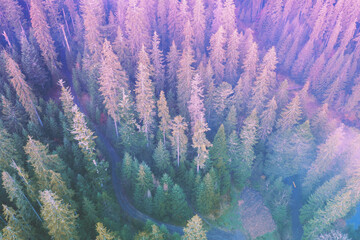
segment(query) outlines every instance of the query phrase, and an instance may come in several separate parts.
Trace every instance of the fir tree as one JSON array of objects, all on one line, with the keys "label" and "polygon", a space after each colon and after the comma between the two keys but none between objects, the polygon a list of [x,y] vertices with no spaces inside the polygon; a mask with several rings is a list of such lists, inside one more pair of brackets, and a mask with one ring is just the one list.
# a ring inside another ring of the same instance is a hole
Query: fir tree
[{"label": "fir tree", "polygon": [[190,114],[191,123],[192,131],[194,131],[194,127],[196,122],[199,121],[205,121],[205,110],[203,100],[203,85],[202,80],[199,74],[195,74],[195,75],[191,83],[191,95],[190,99],[188,103],[188,110]]},{"label": "fir tree", "polygon": [[76,228],[76,218],[78,217],[68,204],[64,204],[62,200],[55,194],[48,190],[40,192],[40,200],[42,204],[41,211],[41,215],[44,220],[44,224],[48,230],[50,236],[56,240],[65,239],[78,239]]},{"label": "fir tree", "polygon": [[203,228],[202,221],[200,217],[197,216],[199,215],[195,215],[191,220],[189,220],[185,228],[184,229],[184,234],[183,239],[186,240],[205,240],[207,239],[206,235],[206,231]]},{"label": "fir tree", "polygon": [[161,171],[161,173],[167,170],[171,166],[170,161],[170,154],[166,148],[163,142],[160,140],[154,152],[153,157],[155,164],[155,165],[160,173]]},{"label": "fir tree", "polygon": [[62,103],[62,108],[63,106],[64,113],[67,118],[69,123],[72,123],[73,118],[74,114],[73,115],[72,109],[74,104],[73,99],[74,99],[71,93],[71,91],[69,87],[65,87],[64,82],[61,78],[58,83],[61,88],[61,94],[60,99]]},{"label": "fir tree", "polygon": [[243,64],[242,68],[244,72],[241,76],[242,79],[243,99],[248,99],[250,95],[253,81],[256,77],[258,60],[258,46],[256,42],[251,42],[250,46],[246,54]]},{"label": "fir tree", "polygon": [[57,70],[57,68],[62,65],[57,61],[57,55],[55,45],[50,33],[50,28],[47,22],[46,16],[43,5],[42,6],[42,1],[38,0],[31,0],[30,14],[32,27],[34,30],[34,35],[40,48],[43,57],[47,66],[53,75]]},{"label": "fir tree", "polygon": [[197,173],[199,173],[199,170],[205,167],[205,163],[208,158],[208,152],[210,151],[207,149],[213,145],[207,140],[206,135],[205,133],[210,130],[208,127],[206,122],[202,121],[197,121],[194,127],[194,131],[192,139],[193,144],[192,145],[197,151],[197,155],[194,160],[197,169]]},{"label": "fir tree", "polygon": [[147,144],[149,144],[150,138],[151,129],[153,121],[153,117],[155,113],[154,110],[155,106],[154,91],[150,77],[152,76],[153,72],[153,68],[150,64],[150,60],[148,55],[146,52],[143,44],[139,55],[138,67],[136,77],[135,91],[136,95],[136,107],[137,111],[142,122],[142,131],[146,134]]},{"label": "fir tree", "polygon": [[152,43],[152,48],[150,56],[154,70],[153,76],[155,80],[155,87],[157,95],[161,92],[160,91],[164,90],[165,80],[164,63],[164,57],[162,52],[160,49],[160,40],[157,33],[155,31],[153,36]]},{"label": "fir tree", "polygon": [[275,99],[275,97],[273,97],[268,103],[265,110],[264,111],[261,115],[260,117],[260,121],[259,138],[263,140],[265,140],[267,136],[271,134],[273,129],[274,128],[276,119],[277,103]]},{"label": "fir tree", "polygon": [[15,106],[11,104],[11,102],[7,100],[4,96],[1,96],[2,109],[1,114],[2,112],[2,118],[4,125],[7,129],[11,129],[17,132],[21,131],[23,128],[24,121],[24,117],[22,113],[19,109],[20,106],[21,108],[19,101]]},{"label": "fir tree", "polygon": [[232,84],[237,80],[238,76],[239,65],[240,55],[239,44],[240,46],[240,36],[236,29],[234,30],[228,39],[227,43],[226,54],[225,74],[226,80]]},{"label": "fir tree", "polygon": [[100,70],[100,74],[99,83],[100,87],[99,90],[104,98],[104,103],[109,115],[110,115],[114,122],[117,136],[118,136],[118,129],[117,124],[120,120],[119,112],[118,111],[120,99],[123,91],[128,89],[128,79],[125,72],[122,67],[117,57],[112,50],[110,42],[105,39],[103,46],[102,55],[102,60]]},{"label": "fir tree", "polygon": [[29,225],[21,216],[21,215],[16,213],[16,212],[13,208],[6,206],[8,205],[3,204],[3,212],[7,225],[3,228],[2,233],[3,231],[3,236],[2,236],[4,240],[8,240],[25,239],[31,236]]},{"label": "fir tree", "polygon": [[[96,230],[98,234],[96,238],[96,240],[111,240],[115,239],[115,235],[111,232],[100,222],[99,221],[96,225]],[[118,238],[117,238],[117,239],[121,240]]]},{"label": "fir tree", "polygon": [[236,21],[235,8],[234,0],[225,0],[222,12],[222,24],[224,27],[227,36],[230,36],[235,30],[236,32]]},{"label": "fir tree", "polygon": [[229,136],[233,131],[237,129],[237,114],[236,107],[233,105],[231,105],[229,112],[225,120],[224,124],[226,135]]},{"label": "fir tree", "polygon": [[234,92],[230,84],[226,82],[222,82],[216,89],[214,96],[214,107],[217,114],[220,118],[224,115],[224,111],[231,105],[232,101],[232,97]]},{"label": "fir tree", "polygon": [[199,57],[205,50],[205,34],[206,26],[205,9],[203,0],[196,0],[194,4],[193,11],[192,25],[195,30],[194,35],[195,33],[194,40],[195,38],[194,47],[196,50],[196,55],[199,59]]},{"label": "fir tree", "polygon": [[185,132],[187,129],[187,124],[181,116],[176,116],[173,121],[171,127],[171,136],[170,138],[173,150],[173,155],[177,160],[177,166],[181,165],[180,164],[180,160],[183,161],[186,159],[187,144],[188,140],[187,136],[186,136]]},{"label": "fir tree", "polygon": [[288,98],[288,81],[286,78],[280,85],[276,93],[276,101],[278,105],[278,108],[281,109],[288,104],[289,99]]},{"label": "fir tree", "polygon": [[171,194],[171,200],[172,218],[177,222],[182,222],[188,218],[190,214],[189,208],[188,208],[185,195],[181,187],[176,184],[172,187]]},{"label": "fir tree", "polygon": [[277,123],[277,128],[281,129],[281,131],[286,131],[284,130],[290,129],[295,125],[296,125],[301,118],[302,112],[300,104],[300,99],[298,95],[297,94],[283,111],[282,110],[281,116]]},{"label": "fir tree", "polygon": [[189,47],[183,50],[183,52],[181,58],[179,62],[179,67],[177,71],[177,80],[178,78],[177,87],[177,91],[178,107],[181,115],[186,116],[188,116],[187,109],[187,103],[189,102],[191,95],[191,82],[194,76],[194,69],[193,67],[194,59],[192,51]]},{"label": "fir tree", "polygon": [[169,137],[170,128],[171,124],[170,113],[169,115],[169,110],[164,92],[162,90],[160,93],[159,100],[157,101],[158,113],[158,117],[160,118],[160,122],[159,129],[161,130],[163,137],[163,144],[167,143],[166,142],[166,138]]},{"label": "fir tree", "polygon": [[36,99],[29,85],[26,83],[25,78],[20,69],[18,64],[14,61],[6,51],[3,51],[3,56],[5,60],[6,64],[6,71],[9,77],[10,82],[17,94],[21,103],[25,109],[28,114],[29,114],[32,121],[37,122],[42,126],[43,125],[37,111],[37,107],[35,103]]},{"label": "fir tree", "polygon": [[173,91],[175,90],[174,86],[176,86],[177,82],[177,71],[180,59],[180,55],[176,45],[174,41],[172,41],[172,46],[171,44],[170,49],[166,57],[167,63],[167,67],[166,76],[168,84],[168,88],[172,89]]},{"label": "fir tree", "polygon": [[18,161],[19,156],[18,155],[15,147],[15,143],[10,134],[4,129],[0,127],[0,169],[3,171],[8,171],[10,167],[12,161],[13,159],[15,162],[19,162]]},{"label": "fir tree", "polygon": [[209,50],[210,58],[214,71],[215,79],[217,83],[219,83],[223,80],[224,76],[224,72],[225,66],[224,66],[226,58],[225,45],[226,43],[225,32],[222,26],[220,26],[216,33],[211,36],[210,41],[210,45]]}]

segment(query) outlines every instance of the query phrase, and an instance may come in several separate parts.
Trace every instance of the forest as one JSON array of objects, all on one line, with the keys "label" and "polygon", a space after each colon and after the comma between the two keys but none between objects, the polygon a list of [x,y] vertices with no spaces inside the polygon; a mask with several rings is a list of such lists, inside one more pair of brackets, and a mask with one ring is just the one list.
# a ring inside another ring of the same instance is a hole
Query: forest
[{"label": "forest", "polygon": [[360,240],[360,0],[46,0],[0,0],[0,239],[9,240],[206,240]]}]

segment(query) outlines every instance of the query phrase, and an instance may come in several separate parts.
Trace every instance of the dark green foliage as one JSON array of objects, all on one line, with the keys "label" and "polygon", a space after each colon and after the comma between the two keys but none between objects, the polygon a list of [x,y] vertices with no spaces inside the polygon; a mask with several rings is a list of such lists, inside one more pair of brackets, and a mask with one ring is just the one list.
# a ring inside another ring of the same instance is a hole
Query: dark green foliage
[{"label": "dark green foliage", "polygon": [[182,223],[186,220],[187,220],[190,215],[190,210],[187,204],[185,197],[185,195],[181,187],[176,184],[175,184],[171,191],[171,210],[172,218],[175,222]]},{"label": "dark green foliage", "polygon": [[160,140],[154,152],[153,157],[155,164],[156,167],[159,173],[162,173],[169,169],[170,165],[170,154],[168,150],[166,148],[163,142]]}]

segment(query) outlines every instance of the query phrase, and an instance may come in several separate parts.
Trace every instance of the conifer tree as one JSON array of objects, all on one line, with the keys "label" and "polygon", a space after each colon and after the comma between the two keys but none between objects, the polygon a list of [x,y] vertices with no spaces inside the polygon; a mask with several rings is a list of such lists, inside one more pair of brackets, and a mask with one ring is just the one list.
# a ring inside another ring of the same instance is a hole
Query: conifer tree
[{"label": "conifer tree", "polygon": [[344,132],[343,126],[340,126],[332,132],[330,136],[327,138],[326,142],[322,144],[318,147],[318,151],[317,156],[315,160],[311,165],[304,180],[303,186],[306,193],[310,193],[314,186],[314,185],[318,183],[321,178],[329,169],[332,165],[336,157],[340,154],[341,150],[341,145],[345,137]]},{"label": "conifer tree", "polygon": [[236,108],[233,104],[230,108],[229,112],[224,123],[225,131],[227,136],[229,136],[233,131],[237,129],[237,113]]},{"label": "conifer tree", "polygon": [[221,0],[215,0],[214,3],[213,18],[211,28],[211,33],[213,33],[217,32],[219,28],[223,23],[223,1]]},{"label": "conifer tree", "polygon": [[188,139],[186,135],[185,132],[187,129],[187,124],[181,116],[176,116],[173,121],[171,125],[171,136],[170,138],[173,150],[173,155],[177,160],[177,166],[179,167],[180,163],[180,159],[183,162],[186,158],[187,145]]},{"label": "conifer tree", "polygon": [[184,116],[188,116],[187,107],[187,103],[189,102],[191,95],[191,82],[194,76],[194,67],[192,66],[194,63],[194,59],[192,51],[189,47],[183,50],[183,52],[181,58],[179,62],[179,67],[177,71],[177,80],[178,78],[177,87],[177,93],[178,107],[181,115]]},{"label": "conifer tree", "polygon": [[288,81],[286,78],[280,85],[276,93],[276,101],[278,105],[279,109],[281,109],[288,104],[289,99],[288,98]]},{"label": "conifer tree", "polygon": [[135,89],[136,97],[136,109],[142,122],[142,132],[144,132],[147,140],[147,144],[149,144],[150,138],[151,129],[155,112],[154,111],[155,107],[154,90],[150,77],[152,76],[153,72],[153,68],[151,64],[150,65],[150,60],[148,55],[146,52],[143,44],[139,55],[138,67],[136,77]]},{"label": "conifer tree", "polygon": [[164,0],[159,0],[157,4],[157,9],[156,13],[157,17],[157,27],[160,37],[161,41],[162,49],[167,49],[167,45],[166,43],[168,39],[168,24],[167,20],[168,14],[168,1]]},{"label": "conifer tree", "polygon": [[156,190],[156,192],[154,198],[154,211],[155,215],[161,219],[162,219],[166,216],[168,208],[167,210],[166,205],[167,207],[166,201],[166,197],[165,195],[163,186],[159,185]]},{"label": "conifer tree", "polygon": [[44,87],[46,83],[48,75],[44,68],[44,67],[40,59],[40,57],[32,42],[28,41],[28,40],[24,32],[21,35],[20,41],[21,47],[21,64],[24,72],[27,78],[34,84]]},{"label": "conifer tree", "polygon": [[236,30],[236,21],[235,8],[234,0],[225,0],[222,12],[222,24],[224,27],[224,29],[228,37]]},{"label": "conifer tree", "polygon": [[103,46],[102,55],[102,60],[100,70],[100,74],[99,83],[100,87],[99,89],[104,99],[105,108],[107,109],[108,113],[114,121],[116,133],[118,137],[118,129],[117,124],[120,120],[119,109],[120,96],[121,97],[123,91],[128,89],[128,78],[119,61],[113,51],[110,42],[105,39]]},{"label": "conifer tree", "polygon": [[286,131],[284,130],[290,129],[295,125],[296,125],[301,118],[302,112],[300,104],[300,100],[299,95],[296,95],[283,111],[282,110],[281,116],[277,123],[277,128],[281,129],[281,131]]},{"label": "conifer tree", "polygon": [[[96,238],[96,240],[111,240],[115,239],[115,235],[111,232],[100,222],[99,221],[96,225],[96,230],[98,234]],[[120,240],[119,238],[116,239]]]},{"label": "conifer tree", "polygon": [[154,162],[155,160],[155,165],[159,172],[161,172],[161,173],[167,170],[171,166],[170,161],[170,154],[166,148],[164,143],[160,140],[154,152],[153,156]]},{"label": "conifer tree", "polygon": [[150,56],[154,70],[153,76],[155,80],[155,87],[157,95],[161,92],[160,91],[164,90],[165,82],[165,81],[164,58],[163,53],[160,49],[160,40],[156,31],[154,33],[152,41],[152,48]]},{"label": "conifer tree", "polygon": [[268,103],[265,110],[263,112],[260,117],[260,121],[259,138],[263,140],[265,140],[268,135],[270,135],[275,125],[276,119],[277,103],[275,99],[275,97],[273,97]]},{"label": "conifer tree", "polygon": [[58,67],[60,67],[60,63],[57,60],[57,55],[55,45],[50,33],[50,27],[47,22],[46,16],[43,5],[42,6],[42,1],[38,0],[31,0],[30,15],[32,28],[34,29],[34,35],[40,48],[42,55],[47,66],[53,75],[56,72]]},{"label": "conifer tree", "polygon": [[251,172],[251,168],[254,160],[255,158],[254,147],[257,141],[258,135],[259,119],[258,121],[257,112],[255,108],[251,113],[245,120],[240,135],[241,145],[242,157],[242,161],[244,162],[249,174],[248,176],[250,176]]},{"label": "conifer tree", "polygon": [[19,37],[21,33],[21,24],[23,16],[22,9],[18,2],[14,0],[3,0],[0,4],[0,8],[2,9],[3,13],[4,20],[3,24],[5,25],[5,21],[8,23],[6,23],[10,28],[11,30],[15,32],[16,36]]},{"label": "conifer tree", "polygon": [[[179,7],[176,16],[176,29],[174,39],[178,46],[184,41],[184,32],[186,24],[190,18],[190,14],[187,0],[184,0],[179,3]],[[183,51],[184,49],[184,45],[182,45],[183,47]],[[187,46],[185,47],[189,47],[191,46]]]},{"label": "conifer tree", "polygon": [[218,116],[220,117],[224,115],[224,111],[232,104],[232,96],[234,92],[231,85],[230,84],[226,82],[222,82],[216,89],[214,96],[214,108]]},{"label": "conifer tree", "polygon": [[76,218],[78,217],[72,209],[71,209],[69,204],[64,204],[62,200],[55,194],[52,191],[46,190],[41,192],[40,193],[40,200],[42,204],[41,211],[41,215],[44,220],[44,224],[48,230],[51,237],[56,240],[65,239],[78,239],[76,228]]},{"label": "conifer tree", "polygon": [[263,61],[260,67],[260,72],[255,81],[254,86],[252,102],[252,106],[258,110],[260,112],[261,112],[264,106],[264,104],[267,98],[270,91],[271,90],[275,87],[276,81],[276,75],[275,70],[277,62],[275,49],[273,46],[266,54],[263,59]]},{"label": "conifer tree", "polygon": [[213,142],[213,146],[211,147],[209,151],[209,155],[211,162],[212,166],[217,170],[217,177],[219,181],[220,185],[221,192],[224,194],[228,192],[230,188],[230,182],[228,182],[229,178],[228,163],[229,160],[227,143],[226,138],[224,125],[222,124],[219,128],[216,134]]},{"label": "conifer tree", "polygon": [[188,218],[190,214],[190,211],[187,204],[185,195],[182,189],[179,185],[176,184],[172,187],[171,192],[171,209],[173,221],[174,220],[178,222],[182,222]]},{"label": "conifer tree", "polygon": [[228,141],[229,158],[231,169],[230,167],[231,171],[232,178],[234,182],[237,187],[241,188],[243,187],[248,175],[246,171],[248,170],[245,165],[246,164],[242,161],[241,154],[242,154],[241,149],[241,143],[237,133],[234,130],[230,135]]},{"label": "conifer tree", "polygon": [[201,218],[197,215],[196,215],[190,219],[184,229],[184,234],[183,239],[186,240],[205,240],[207,239],[206,235],[206,231],[203,228],[202,222]]},{"label": "conifer tree", "polygon": [[188,110],[190,114],[191,123],[192,131],[194,131],[194,127],[196,122],[199,121],[205,121],[205,110],[203,100],[203,83],[201,78],[199,74],[195,74],[195,75],[191,83],[191,95],[190,99],[188,103]]},{"label": "conifer tree", "polygon": [[167,20],[169,33],[169,39],[172,39],[174,43],[175,36],[177,29],[176,19],[177,17],[179,6],[179,1],[175,0],[169,0],[168,3],[168,7],[169,11],[167,16]]},{"label": "conifer tree", "polygon": [[193,28],[189,19],[188,19],[185,24],[184,26],[182,35],[183,39],[181,43],[182,49],[184,49],[188,47],[192,49],[193,51],[194,37],[195,39],[194,35],[195,35]]},{"label": "conifer tree", "polygon": [[167,63],[167,69],[166,76],[168,84],[168,88],[173,89],[171,90],[175,91],[174,86],[176,86],[177,82],[177,71],[180,59],[180,55],[176,45],[174,41],[172,41],[172,46],[171,44],[170,49],[166,57]]},{"label": "conifer tree", "polygon": [[206,24],[205,9],[203,0],[195,0],[193,10],[192,26],[196,31],[193,33],[195,34],[194,39],[194,46],[196,54],[197,57],[202,56],[201,55],[205,50],[205,38]]},{"label": "conifer tree", "polygon": [[67,118],[69,123],[71,124],[73,119],[74,113],[73,115],[72,109],[74,104],[73,100],[74,98],[71,93],[70,87],[65,87],[64,82],[61,78],[58,83],[58,84],[61,88],[61,94],[60,99],[62,103],[62,108],[63,106],[64,113]]},{"label": "conifer tree", "polygon": [[143,210],[147,210],[146,207],[146,203],[150,198],[151,200],[151,190],[153,190],[153,180],[152,173],[150,169],[146,163],[140,163],[138,171],[136,175],[136,182],[134,194],[134,199],[136,206]]},{"label": "conifer tree", "polygon": [[2,109],[1,114],[2,112],[2,120],[4,124],[4,126],[17,132],[21,131],[23,129],[24,117],[22,113],[19,109],[20,105],[18,102],[15,106],[3,96],[1,96]]},{"label": "conifer tree", "polygon": [[18,155],[15,147],[15,143],[10,134],[4,129],[0,127],[0,169],[3,171],[8,171],[10,167],[11,161],[13,160],[17,162],[18,160]]},{"label": "conifer tree", "polygon": [[195,124],[193,133],[192,142],[192,147],[196,149],[197,151],[197,155],[194,160],[197,169],[197,173],[199,173],[199,170],[205,167],[205,163],[208,158],[208,152],[210,151],[207,149],[213,145],[207,140],[206,135],[205,133],[210,130],[207,125],[208,124],[204,121],[197,121]]},{"label": "conifer tree", "polygon": [[224,66],[226,58],[225,46],[226,42],[224,27],[220,26],[216,33],[211,36],[210,41],[210,45],[209,50],[210,58],[214,71],[215,79],[217,83],[220,83],[223,79],[225,66]]},{"label": "conifer tree", "polygon": [[145,9],[141,7],[137,0],[130,0],[126,13],[125,25],[129,48],[131,56],[135,56],[141,51],[142,45],[148,46],[150,38],[149,29],[149,23],[147,17],[145,13]]},{"label": "conifer tree", "polygon": [[6,206],[8,205],[3,204],[3,212],[7,225],[3,228],[2,233],[3,231],[3,236],[2,236],[4,240],[10,240],[25,239],[31,236],[29,224],[25,222],[21,215],[16,213],[16,212],[13,208]]},{"label": "conifer tree", "polygon": [[250,46],[247,52],[243,63],[243,67],[242,68],[244,72],[241,76],[242,79],[243,99],[248,99],[250,95],[253,81],[256,77],[258,60],[258,46],[256,42],[251,42]]},{"label": "conifer tree", "polygon": [[3,56],[5,60],[6,66],[6,71],[9,77],[9,81],[15,90],[18,96],[21,103],[25,109],[28,114],[29,114],[32,121],[37,122],[42,126],[43,125],[37,111],[37,107],[35,104],[36,99],[29,85],[26,83],[25,78],[20,69],[18,64],[14,61],[6,51],[3,51]]},{"label": "conifer tree", "polygon": [[169,110],[164,92],[162,90],[160,93],[159,99],[157,102],[158,112],[158,116],[160,119],[160,123],[159,128],[161,131],[163,135],[163,143],[166,144],[166,138],[169,137],[170,128],[171,124],[170,113],[169,115]]},{"label": "conifer tree", "polygon": [[240,36],[237,30],[234,30],[228,39],[227,44],[226,53],[226,57],[225,74],[227,81],[231,83],[232,85],[237,80],[238,76],[238,72],[240,56],[240,48],[239,50],[240,42]]}]

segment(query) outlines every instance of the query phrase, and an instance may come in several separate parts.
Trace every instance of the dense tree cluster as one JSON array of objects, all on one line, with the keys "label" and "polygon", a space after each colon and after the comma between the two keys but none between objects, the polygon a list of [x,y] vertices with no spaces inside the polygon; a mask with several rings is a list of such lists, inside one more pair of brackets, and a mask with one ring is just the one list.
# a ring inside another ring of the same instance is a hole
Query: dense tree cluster
[{"label": "dense tree cluster", "polygon": [[[290,209],[291,194],[300,194],[299,220],[303,229],[302,239],[348,239],[341,231],[337,220],[347,217],[360,201],[359,174],[360,132],[356,127],[360,119],[359,32],[360,4],[358,0],[334,1],[189,0],[60,0],[0,0],[0,45],[0,164],[1,178],[0,201],[2,205],[0,239],[181,239],[179,235],[168,231],[163,223],[184,226],[182,239],[206,239],[206,234],[212,234],[205,219],[220,220],[235,205],[237,193],[246,188],[254,188],[260,192],[278,227],[272,235],[289,239],[294,211]],[[125,201],[150,219],[145,225],[131,220],[116,201]]]}]

